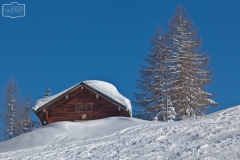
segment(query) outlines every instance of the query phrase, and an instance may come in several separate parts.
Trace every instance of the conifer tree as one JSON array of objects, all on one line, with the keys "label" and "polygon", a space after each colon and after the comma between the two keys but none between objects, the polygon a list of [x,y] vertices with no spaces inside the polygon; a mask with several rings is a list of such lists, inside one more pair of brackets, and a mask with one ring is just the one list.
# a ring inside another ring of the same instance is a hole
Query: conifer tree
[{"label": "conifer tree", "polygon": [[33,127],[33,121],[32,112],[33,114],[32,109],[32,103],[30,94],[27,94],[27,95],[23,103],[22,104],[22,116],[23,114],[21,122],[22,129],[22,132],[25,133],[31,131]]},{"label": "conifer tree", "polygon": [[48,86],[45,91],[45,93],[43,93],[44,97],[45,98],[46,98],[52,95],[51,92],[51,90]]},{"label": "conifer tree", "polygon": [[17,136],[24,133],[31,131],[33,127],[32,109],[31,108],[32,105],[30,95],[28,94],[25,100],[22,101],[21,96],[20,98],[20,93],[18,85],[14,77],[12,75],[3,90],[3,103],[1,104],[0,115],[0,120],[2,123],[0,130],[1,140],[7,140]]},{"label": "conifer tree", "polygon": [[193,28],[193,22],[189,18],[187,11],[181,6],[177,6],[175,13],[173,17],[170,22],[170,29],[169,34],[171,45],[171,49],[176,56],[175,62],[176,60],[177,73],[174,81],[173,82],[174,87],[173,92],[175,93],[172,97],[173,105],[180,116],[180,119],[184,119],[186,117],[192,117],[199,116],[203,115],[203,111],[210,107],[217,105],[211,98],[213,95],[203,90],[205,86],[211,82],[211,71],[208,67],[209,57],[207,57],[206,53],[199,53],[199,49],[201,44],[201,39],[196,37],[197,35],[197,30]]},{"label": "conifer tree", "polygon": [[193,23],[189,18],[187,11],[182,6],[178,6],[173,17],[170,21],[169,26],[169,32],[162,37],[162,35],[160,28],[151,43],[153,47],[150,51],[151,52],[145,60],[148,64],[140,69],[140,80],[137,80],[137,84],[136,87],[142,92],[138,93],[135,93],[136,105],[142,109],[138,113],[140,118],[150,119],[156,117],[153,119],[165,120],[174,119],[176,114],[178,114],[180,120],[189,117],[194,117],[204,115],[203,113],[209,108],[217,105],[217,103],[212,100],[213,94],[204,91],[205,86],[211,83],[211,76],[212,72],[209,68],[208,64],[210,59],[206,53],[202,53],[199,51],[201,43],[201,39],[197,37],[197,30],[193,28]]},{"label": "conifer tree", "polygon": [[172,66],[174,63],[171,50],[167,46],[167,35],[162,36],[162,32],[159,26],[157,32],[151,42],[152,48],[150,51],[151,53],[144,59],[148,65],[142,67],[140,71],[140,78],[137,82],[136,87],[142,92],[138,93],[135,93],[135,97],[137,101],[135,103],[140,109],[138,116],[145,119],[151,119],[156,116],[158,120],[166,120],[173,116],[168,116],[168,114],[172,114],[171,109],[170,95],[171,91],[171,85],[170,81],[173,76],[172,72],[174,71],[174,66]]},{"label": "conifer tree", "polygon": [[10,79],[5,87],[3,91],[3,102],[2,107],[1,120],[3,123],[3,130],[2,130],[4,137],[2,138],[6,139],[10,139],[18,135],[20,127],[18,124],[19,124],[19,116],[20,116],[17,111],[18,111],[20,106],[19,95],[19,89],[17,83],[14,78],[15,77],[11,76]]}]

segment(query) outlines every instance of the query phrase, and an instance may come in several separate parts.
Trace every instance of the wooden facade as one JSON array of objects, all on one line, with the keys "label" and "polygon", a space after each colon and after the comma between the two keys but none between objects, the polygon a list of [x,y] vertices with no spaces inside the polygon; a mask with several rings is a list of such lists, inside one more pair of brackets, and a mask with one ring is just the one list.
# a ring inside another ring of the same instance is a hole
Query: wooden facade
[{"label": "wooden facade", "polygon": [[116,116],[120,116],[131,117],[130,112],[120,105],[109,99],[99,93],[94,92],[93,90],[88,88],[84,86],[82,86],[68,93],[62,95],[58,97],[50,103],[42,107],[35,112],[41,121],[43,125],[44,125],[60,121],[80,121],[100,119],[110,117]]}]

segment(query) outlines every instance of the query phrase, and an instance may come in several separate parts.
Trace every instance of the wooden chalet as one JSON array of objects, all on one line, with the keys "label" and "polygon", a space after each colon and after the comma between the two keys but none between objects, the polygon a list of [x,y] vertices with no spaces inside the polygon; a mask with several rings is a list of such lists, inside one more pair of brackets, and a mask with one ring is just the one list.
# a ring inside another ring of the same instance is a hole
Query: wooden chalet
[{"label": "wooden chalet", "polygon": [[132,110],[130,101],[119,93],[115,87],[111,84],[103,81],[92,80],[90,81],[84,81],[64,91],[52,96],[38,100],[33,108],[34,111],[40,120],[43,125],[44,125],[60,121],[80,121],[93,120],[105,118],[110,117],[117,116],[132,117]]}]

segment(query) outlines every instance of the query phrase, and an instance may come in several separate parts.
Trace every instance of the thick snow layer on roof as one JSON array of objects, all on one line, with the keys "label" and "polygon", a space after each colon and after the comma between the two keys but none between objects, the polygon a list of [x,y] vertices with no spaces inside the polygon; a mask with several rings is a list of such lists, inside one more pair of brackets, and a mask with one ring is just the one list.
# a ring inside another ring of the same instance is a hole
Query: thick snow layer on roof
[{"label": "thick snow layer on roof", "polygon": [[[129,112],[131,116],[132,110],[131,101],[119,93],[115,86],[107,82],[96,80],[89,80],[87,81],[83,81],[82,83],[98,92],[115,101],[123,106],[129,111]],[[70,90],[78,85],[82,84],[80,83],[77,84],[59,93],[49,97],[40,99],[38,100],[33,108],[35,111],[37,110],[46,104],[52,101],[58,97],[64,94]]]},{"label": "thick snow layer on roof", "polygon": [[107,82],[96,80],[90,80],[81,82],[88,86],[99,92],[100,92],[111,99],[121,104],[131,113],[132,111],[132,107],[129,99],[128,99],[119,93],[115,86]]}]

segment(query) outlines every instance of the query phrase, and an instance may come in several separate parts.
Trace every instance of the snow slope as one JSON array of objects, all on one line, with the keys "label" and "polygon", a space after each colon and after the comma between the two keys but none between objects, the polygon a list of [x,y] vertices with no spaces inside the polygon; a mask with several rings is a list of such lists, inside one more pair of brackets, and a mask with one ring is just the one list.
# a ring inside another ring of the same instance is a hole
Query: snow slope
[{"label": "snow slope", "polygon": [[[6,142],[0,144],[0,159],[5,159],[9,160],[14,159],[87,159],[116,159],[120,160],[135,159],[139,160],[166,159],[172,160],[175,159],[186,159],[191,160],[195,159],[210,160],[219,160],[224,159],[231,160],[240,160],[240,106],[238,106],[195,120],[189,120],[177,122],[151,122],[128,118],[121,118],[117,117],[109,118],[97,121],[87,121],[88,125],[76,123],[72,124],[68,122],[61,122],[44,127],[32,132],[31,136],[26,134]],[[44,141],[45,144],[33,145],[35,142],[29,142],[29,148],[6,152],[8,150],[13,150],[12,147],[17,146],[22,147],[23,143],[28,143],[23,140],[33,136],[31,141],[35,141],[39,142]],[[47,135],[56,139],[45,140],[44,134],[39,137],[40,131],[44,132],[47,130],[53,133]],[[121,124],[119,128],[116,127]]]},{"label": "snow slope", "polygon": [[151,122],[133,118],[117,117],[109,117],[111,118],[81,122],[70,122],[66,121],[54,123],[40,128],[32,132],[21,135],[15,138],[5,142],[0,143],[0,153],[3,152],[20,149],[31,147],[36,147],[36,146],[56,144],[68,142],[73,141],[77,141],[95,138],[102,137],[116,132],[125,128],[134,126],[142,124],[151,123]]}]

